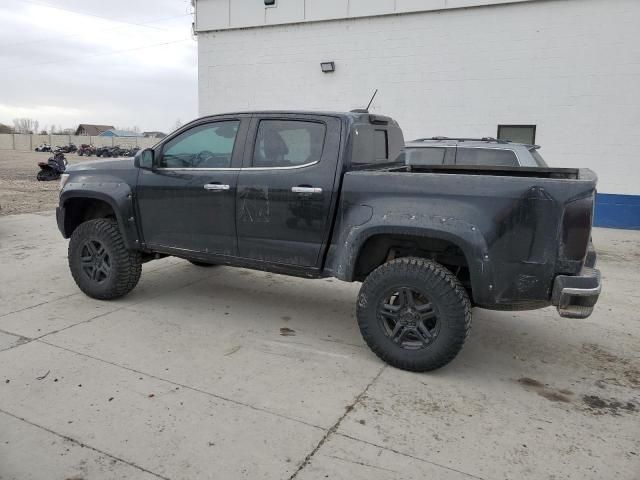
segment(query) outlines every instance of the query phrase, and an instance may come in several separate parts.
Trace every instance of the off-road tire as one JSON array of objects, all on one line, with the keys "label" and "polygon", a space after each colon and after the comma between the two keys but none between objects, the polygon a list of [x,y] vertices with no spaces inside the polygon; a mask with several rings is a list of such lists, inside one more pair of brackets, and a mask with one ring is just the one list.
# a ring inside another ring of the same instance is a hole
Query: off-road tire
[{"label": "off-road tire", "polygon": [[214,263],[210,263],[192,260],[188,260],[190,263],[196,266],[201,267],[212,267],[217,265]]},{"label": "off-road tire", "polygon": [[[73,278],[80,289],[90,297],[103,300],[108,300],[122,297],[131,291],[137,284],[141,275],[142,264],[140,253],[135,251],[127,250],[116,220],[107,218],[88,220],[78,226],[71,236],[68,251],[68,261]],[[103,245],[110,259],[110,273],[100,284],[94,281],[83,271],[81,257],[86,242],[94,240]]]},{"label": "off-road tire", "polygon": [[[359,328],[365,341],[374,353],[385,362],[400,369],[419,372],[434,370],[442,367],[452,361],[461,350],[470,331],[471,325],[471,303],[464,288],[456,277],[442,265],[427,259],[412,257],[406,257],[393,260],[378,267],[365,279],[359,293],[357,305],[357,316]],[[438,333],[433,342],[418,350],[409,350],[394,342],[385,331],[379,307],[389,289],[402,288],[403,286],[423,293],[436,308],[439,325]]]}]

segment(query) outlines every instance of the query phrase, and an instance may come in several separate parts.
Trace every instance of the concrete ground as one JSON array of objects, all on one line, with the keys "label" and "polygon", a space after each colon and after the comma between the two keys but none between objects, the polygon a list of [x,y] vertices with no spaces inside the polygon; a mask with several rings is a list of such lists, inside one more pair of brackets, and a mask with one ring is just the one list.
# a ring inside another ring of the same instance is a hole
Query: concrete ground
[{"label": "concrete ground", "polygon": [[65,241],[60,238],[51,212],[0,217],[0,479],[203,479],[407,479],[640,479],[640,275],[640,232],[600,230],[593,232],[605,284],[595,315],[586,320],[560,319],[553,309],[518,313],[475,310],[473,332],[463,352],[448,367],[429,374],[406,373],[384,365],[364,345],[354,319],[357,286],[330,280],[303,280],[241,269],[196,267],[175,258],[145,264],[141,283],[126,299],[109,302],[91,300],[78,291],[67,270]]}]

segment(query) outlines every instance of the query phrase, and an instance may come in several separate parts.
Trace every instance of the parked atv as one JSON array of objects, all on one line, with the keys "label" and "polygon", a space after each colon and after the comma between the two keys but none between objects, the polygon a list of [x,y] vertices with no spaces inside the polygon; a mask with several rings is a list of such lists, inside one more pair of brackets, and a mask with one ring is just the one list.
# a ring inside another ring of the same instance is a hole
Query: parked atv
[{"label": "parked atv", "polygon": [[76,153],[80,156],[91,156],[95,154],[97,149],[94,147],[88,144],[81,144]]},{"label": "parked atv", "polygon": [[66,170],[68,163],[63,153],[59,152],[50,157],[47,162],[37,162],[41,170],[37,174],[37,179],[40,181],[50,181],[59,179],[61,174]]},{"label": "parked atv", "polygon": [[73,144],[68,144],[70,145],[64,145],[55,147],[53,151],[55,153],[71,153],[76,151],[77,147]]},{"label": "parked atv", "polygon": [[135,157],[135,156],[140,149],[139,147],[132,147],[122,150],[121,155],[121,156],[126,157]]},{"label": "parked atv", "polygon": [[124,157],[129,156],[127,152],[128,152],[128,149],[122,148],[119,146],[114,146],[111,150],[111,156],[114,157]]},{"label": "parked atv", "polygon": [[112,147],[102,146],[104,147],[98,147],[96,150],[96,156],[99,157],[110,157],[111,155],[111,151]]},{"label": "parked atv", "polygon": [[51,150],[51,145],[46,143],[43,143],[34,149],[37,152],[50,152]]}]

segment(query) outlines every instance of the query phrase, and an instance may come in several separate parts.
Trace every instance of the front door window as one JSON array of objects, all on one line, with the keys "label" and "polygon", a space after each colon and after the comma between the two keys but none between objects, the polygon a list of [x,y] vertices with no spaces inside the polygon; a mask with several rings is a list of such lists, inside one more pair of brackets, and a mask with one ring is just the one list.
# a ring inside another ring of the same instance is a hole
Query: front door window
[{"label": "front door window", "polygon": [[164,147],[159,167],[164,168],[230,168],[233,150],[240,121],[232,120],[197,126],[187,131],[168,142]]}]

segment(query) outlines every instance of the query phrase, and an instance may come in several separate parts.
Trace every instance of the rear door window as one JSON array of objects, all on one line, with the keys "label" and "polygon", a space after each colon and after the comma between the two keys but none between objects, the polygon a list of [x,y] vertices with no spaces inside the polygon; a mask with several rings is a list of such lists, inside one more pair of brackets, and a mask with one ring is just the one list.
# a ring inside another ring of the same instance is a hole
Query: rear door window
[{"label": "rear door window", "polygon": [[325,139],[326,127],[324,123],[294,120],[262,120],[259,125],[252,164],[255,167],[288,167],[299,166],[319,162],[321,158]]},{"label": "rear door window", "polygon": [[514,152],[509,150],[480,148],[458,147],[456,158],[456,165],[485,166],[505,166],[514,167],[518,166],[518,160]]}]

